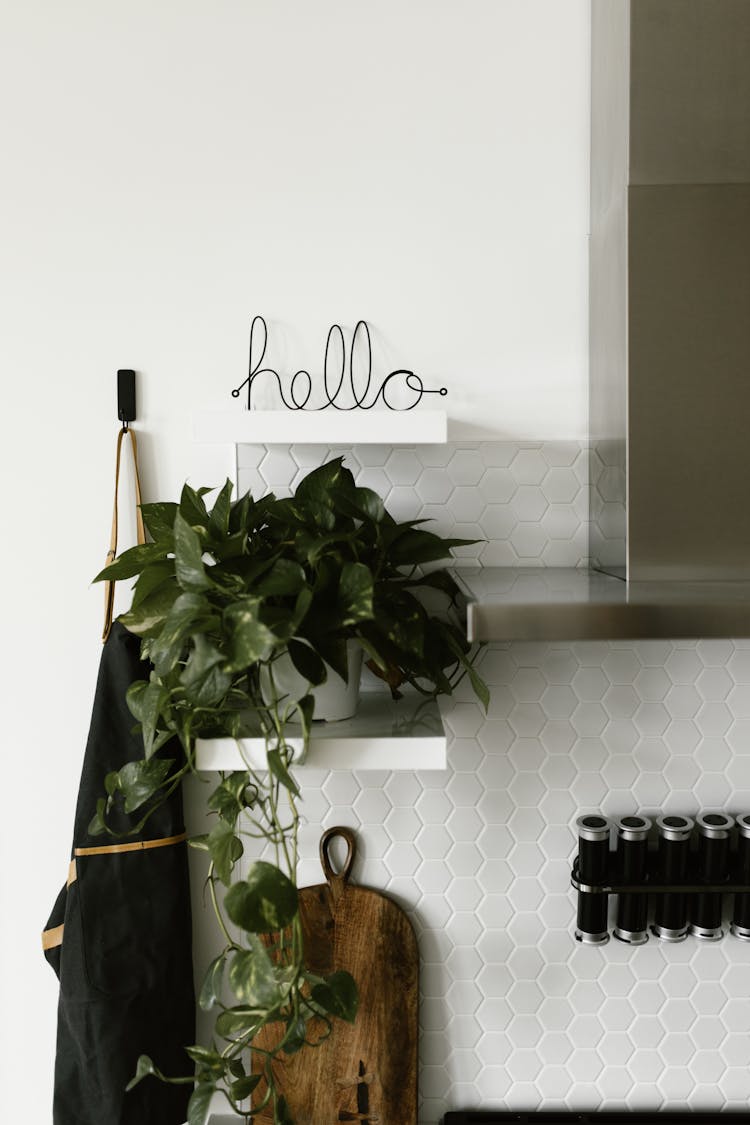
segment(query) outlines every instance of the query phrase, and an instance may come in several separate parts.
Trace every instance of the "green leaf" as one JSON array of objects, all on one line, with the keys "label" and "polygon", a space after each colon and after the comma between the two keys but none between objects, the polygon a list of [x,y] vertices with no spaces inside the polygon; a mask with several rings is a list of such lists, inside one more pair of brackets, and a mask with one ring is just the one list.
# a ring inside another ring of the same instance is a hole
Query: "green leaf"
[{"label": "green leaf", "polygon": [[449,556],[453,547],[473,544],[476,540],[454,539],[445,539],[433,533],[419,529],[409,528],[404,532],[399,534],[390,547],[389,560],[394,567],[426,563],[444,559]]},{"label": "green leaf", "polygon": [[348,659],[346,638],[335,634],[316,634],[314,638],[315,648],[326,663],[346,682],[348,678]]},{"label": "green leaf", "polygon": [[161,676],[167,675],[174,667],[182,655],[188,637],[210,629],[218,624],[218,618],[212,614],[210,604],[205,597],[197,593],[183,593],[175,601],[167,616],[161,631],[152,643],[150,652],[157,674]]},{"label": "green leaf", "polygon": [[174,763],[173,759],[150,758],[152,759],[126,763],[118,772],[118,786],[125,799],[125,812],[130,813],[138,809],[155,794],[165,781]]},{"label": "green leaf", "polygon": [[205,975],[199,996],[199,1004],[202,1010],[208,1011],[216,1004],[220,997],[226,954],[222,953],[211,962]]},{"label": "green leaf", "polygon": [[200,591],[211,585],[202,560],[203,550],[199,536],[179,512],[175,517],[174,532],[174,544],[176,577],[180,586],[187,591]]},{"label": "green leaf", "polygon": [[302,727],[303,733],[304,751],[303,756],[298,759],[298,764],[302,764],[307,751],[307,744],[310,737],[314,712],[315,702],[314,698],[311,694],[307,694],[301,699],[297,701],[297,710]]},{"label": "green leaf", "polygon": [[347,563],[342,567],[339,588],[339,609],[341,616],[341,624],[345,626],[353,625],[363,620],[370,620],[374,617],[373,602],[374,585],[372,573],[368,567],[361,563]]},{"label": "green leaf", "polygon": [[289,878],[277,867],[264,861],[256,861],[251,867],[245,880],[232,885],[225,896],[225,908],[231,920],[248,933],[266,933],[281,930],[291,922],[297,913],[298,906],[296,888]]},{"label": "green leaf", "polygon": [[369,658],[377,668],[384,672],[388,670],[388,661],[377,649],[371,640],[360,635],[358,639],[362,647]]},{"label": "green leaf", "polygon": [[233,483],[228,477],[217,497],[209,517],[209,532],[219,541],[223,540],[228,536],[231,505],[231,497],[233,490]]},{"label": "green leaf", "polygon": [[301,590],[296,599],[292,619],[293,631],[297,631],[308,613],[313,601],[313,591],[307,586]]},{"label": "green leaf", "polygon": [[175,581],[171,579],[162,584],[129,611],[119,616],[119,620],[131,632],[142,637],[147,635],[154,636],[163,626],[175,601],[180,595],[180,590]]},{"label": "green leaf", "polygon": [[259,1074],[254,1074],[241,1077],[231,1084],[230,1088],[231,1096],[235,1102],[239,1102],[248,1097],[256,1088],[260,1081],[262,1076]]},{"label": "green leaf", "polygon": [[196,492],[190,485],[185,484],[182,491],[179,508],[179,513],[181,517],[190,527],[206,529],[209,522],[208,513],[202,496],[213,490],[207,487],[201,488]]},{"label": "green leaf", "polygon": [[309,520],[311,520],[316,529],[321,529],[325,532],[333,532],[336,526],[336,517],[332,508],[328,504],[311,500],[306,503],[305,512]]},{"label": "green leaf", "polygon": [[168,697],[168,692],[157,682],[136,681],[129,688],[126,694],[126,702],[131,712],[141,725],[145,755],[147,759],[151,757],[154,751],[154,745],[156,733],[164,702]]},{"label": "green leaf", "polygon": [[[273,566],[275,558],[254,558],[244,555],[240,557],[224,555],[222,551],[221,556],[223,560],[213,567],[211,574],[216,583],[225,587],[228,580],[236,586],[240,594],[245,594],[249,591],[254,589],[259,578]],[[240,537],[245,540],[247,536],[233,537],[233,543],[237,543]]]},{"label": "green leaf", "polygon": [[256,1009],[243,1006],[237,1006],[222,1012],[217,1018],[215,1025],[216,1033],[223,1038],[231,1038],[237,1035],[245,1035],[252,1032],[254,1034],[263,1024],[264,1014]]},{"label": "green leaf", "polygon": [[135,609],[148,597],[165,582],[170,582],[174,585],[175,566],[173,560],[164,559],[148,565],[139,576],[134,587],[131,609]]},{"label": "green leaf", "polygon": [[382,499],[371,489],[362,487],[354,489],[351,495],[336,497],[336,507],[346,514],[365,522],[377,524],[385,518],[385,509]]},{"label": "green leaf", "polygon": [[266,950],[258,937],[253,934],[249,936],[250,948],[235,954],[230,965],[229,974],[230,985],[239,999],[250,1007],[261,1009],[273,1009],[283,1002],[284,993],[279,984],[274,966]]},{"label": "green leaf", "polygon": [[345,550],[346,544],[355,544],[358,537],[356,530],[345,532],[338,530],[328,533],[322,534],[316,529],[312,532],[306,530],[299,532],[295,537],[295,550],[313,567],[323,557]]},{"label": "green leaf", "polygon": [[304,679],[314,686],[318,686],[326,681],[327,675],[325,663],[310,645],[291,638],[287,646],[290,657],[295,668]]},{"label": "green leaf", "polygon": [[215,1048],[208,1048],[201,1045],[193,1045],[184,1048],[189,1058],[201,1066],[209,1069],[218,1075],[223,1074],[226,1068],[226,1062]]},{"label": "green leaf", "polygon": [[407,582],[407,585],[411,587],[427,587],[437,589],[447,595],[453,603],[458,598],[461,593],[460,588],[452,576],[445,570],[438,570],[429,573],[418,578]]},{"label": "green leaf", "polygon": [[483,705],[486,713],[490,700],[490,694],[488,686],[473,665],[473,661],[468,654],[469,646],[462,635],[451,624],[440,621],[435,621],[431,623],[434,630],[444,641],[457,660],[466,671],[475,694]]},{"label": "green leaf", "polygon": [[172,540],[174,520],[178,510],[178,505],[172,502],[158,502],[142,505],[141,510],[145,526],[155,541],[166,539]]},{"label": "green leaf", "polygon": [[217,874],[223,883],[228,886],[235,863],[242,856],[244,849],[241,839],[234,834],[233,825],[224,820],[220,819],[208,835],[206,843]]},{"label": "green leaf", "polygon": [[214,1089],[214,1083],[199,1083],[192,1092],[188,1105],[188,1114],[187,1125],[206,1125],[207,1120]]},{"label": "green leaf", "polygon": [[305,1020],[301,1017],[296,1019],[291,1014],[287,1022],[287,1031],[284,1037],[284,1046],[283,1048],[285,1055],[290,1055],[295,1053],[305,1046],[307,1029]]},{"label": "green leaf", "polygon": [[129,1081],[125,1088],[127,1093],[131,1090],[144,1078],[148,1076],[159,1076],[159,1072],[150,1058],[146,1055],[140,1055],[137,1061],[135,1076]]},{"label": "green leaf", "polygon": [[141,572],[148,564],[165,558],[167,553],[167,547],[161,544],[155,543],[135,546],[125,551],[95,576],[93,582],[114,581],[130,578]]},{"label": "green leaf", "polygon": [[391,593],[386,601],[377,600],[375,620],[377,626],[401,652],[411,654],[421,659],[424,655],[424,642],[425,624],[428,620],[427,615],[417,599],[407,592],[400,591],[396,594]]},{"label": "green leaf", "polygon": [[[232,573],[231,564],[237,563],[243,558],[246,563],[248,559],[243,555],[247,542],[247,534],[243,532],[219,537],[213,534],[209,528],[208,550],[211,556],[216,560],[216,564],[211,568],[210,575],[213,582],[219,583],[223,572]],[[225,569],[224,564],[230,564]]]},{"label": "green leaf", "polygon": [[277,644],[277,638],[258,616],[261,600],[255,597],[244,597],[228,607],[224,613],[224,622],[230,634],[228,650],[229,660],[228,671],[240,671],[259,661],[268,660]]},{"label": "green leaf", "polygon": [[369,488],[365,487],[356,487],[354,491],[354,502],[367,518],[373,522],[378,523],[382,521],[385,514],[385,510],[383,502],[381,498],[376,492]]},{"label": "green leaf", "polygon": [[87,828],[87,834],[94,836],[100,835],[106,831],[106,813],[107,803],[105,798],[98,798],[96,805],[96,811]]},{"label": "green leaf", "polygon": [[300,564],[291,560],[280,558],[273,565],[270,571],[257,583],[256,588],[257,593],[264,597],[287,595],[296,595],[305,586],[305,572]]},{"label": "green leaf", "polygon": [[487,713],[490,701],[490,694],[489,689],[486,683],[476,670],[471,662],[467,660],[465,665],[473,691],[482,704],[486,713]]},{"label": "green leaf", "polygon": [[230,508],[228,531],[230,535],[243,533],[246,535],[252,527],[254,522],[251,514],[255,506],[251,494],[248,492],[232,504]]},{"label": "green leaf", "polygon": [[231,685],[231,676],[224,670],[225,656],[202,634],[197,634],[194,639],[192,651],[180,676],[180,681],[185,689],[186,697],[194,708],[202,708],[214,706],[225,696]]},{"label": "green leaf", "polygon": [[296,489],[294,497],[298,500],[311,501],[327,506],[331,505],[331,493],[343,484],[352,492],[355,485],[351,472],[343,466],[343,457],[337,457],[324,464],[306,475]]},{"label": "green leaf", "polygon": [[239,813],[253,802],[248,798],[249,784],[249,778],[247,773],[243,771],[236,771],[223,779],[210,796],[207,803],[209,808],[217,812],[221,818],[234,825]]},{"label": "green leaf", "polygon": [[289,791],[295,796],[299,796],[300,792],[298,786],[289,772],[284,762],[282,755],[278,749],[271,749],[267,751],[267,757],[270,773]]},{"label": "green leaf", "polygon": [[338,971],[331,974],[325,982],[314,986],[311,993],[313,1001],[329,1013],[351,1023],[355,1021],[358,1008],[358,993],[356,984],[350,974],[344,971]]}]

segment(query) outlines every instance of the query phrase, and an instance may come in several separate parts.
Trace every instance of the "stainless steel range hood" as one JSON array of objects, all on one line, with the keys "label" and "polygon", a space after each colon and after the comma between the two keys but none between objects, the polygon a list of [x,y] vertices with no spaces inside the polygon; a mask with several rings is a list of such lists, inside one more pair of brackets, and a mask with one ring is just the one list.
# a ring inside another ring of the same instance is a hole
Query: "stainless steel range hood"
[{"label": "stainless steel range hood", "polygon": [[467,634],[470,641],[527,640],[534,641],[665,638],[713,638],[750,636],[750,582],[629,582],[598,571],[570,568],[496,568],[465,568],[454,572],[468,599]]},{"label": "stainless steel range hood", "polygon": [[591,561],[595,571],[498,572],[477,577],[485,589],[469,612],[472,639],[728,636],[750,636],[750,65],[750,0],[592,0],[592,140],[590,286]]}]

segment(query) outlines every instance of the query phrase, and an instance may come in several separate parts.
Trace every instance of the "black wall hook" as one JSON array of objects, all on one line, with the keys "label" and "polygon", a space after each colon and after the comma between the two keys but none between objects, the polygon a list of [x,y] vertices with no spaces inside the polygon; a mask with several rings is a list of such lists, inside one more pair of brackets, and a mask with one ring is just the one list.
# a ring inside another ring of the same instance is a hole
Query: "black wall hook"
[{"label": "black wall hook", "polygon": [[127,430],[128,423],[136,420],[136,406],[135,371],[130,369],[118,369],[117,376],[118,419],[123,423],[123,429]]}]

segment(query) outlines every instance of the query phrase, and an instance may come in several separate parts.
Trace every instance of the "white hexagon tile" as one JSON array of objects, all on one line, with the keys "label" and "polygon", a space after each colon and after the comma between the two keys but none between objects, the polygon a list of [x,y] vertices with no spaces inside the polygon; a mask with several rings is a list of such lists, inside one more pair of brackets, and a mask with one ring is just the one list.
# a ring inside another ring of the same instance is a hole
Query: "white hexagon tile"
[{"label": "white hexagon tile", "polygon": [[[318,882],[317,842],[321,828],[341,822],[357,828],[361,853],[353,877],[393,895],[409,913],[418,933],[422,963],[420,1123],[434,1125],[447,1109],[563,1107],[747,1107],[750,1094],[750,945],[729,936],[717,943],[626,946],[583,947],[573,940],[575,897],[569,885],[575,818],[580,812],[750,811],[750,642],[710,641],[519,644],[487,647],[479,659],[493,696],[486,717],[467,691],[444,707],[449,734],[448,770],[428,773],[315,773],[306,780],[300,882]],[[587,556],[587,455],[579,444],[486,444],[413,448],[359,447],[345,457],[360,481],[377,488],[396,517],[434,516],[439,531],[488,541],[460,553],[465,560],[492,565],[576,565]],[[326,453],[318,447],[240,448],[240,486],[284,490]]]}]

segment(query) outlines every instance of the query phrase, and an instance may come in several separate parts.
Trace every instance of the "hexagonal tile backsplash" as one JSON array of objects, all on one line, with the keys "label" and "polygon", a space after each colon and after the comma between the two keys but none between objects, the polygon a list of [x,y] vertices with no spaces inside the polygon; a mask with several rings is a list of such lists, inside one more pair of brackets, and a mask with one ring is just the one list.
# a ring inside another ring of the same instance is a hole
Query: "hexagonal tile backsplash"
[{"label": "hexagonal tile backsplash", "polygon": [[394,518],[432,517],[437,532],[485,541],[456,551],[457,559],[467,565],[571,566],[585,561],[588,550],[588,453],[579,443],[500,443],[452,444],[419,447],[359,446],[352,448],[239,446],[238,457],[240,489],[258,493],[271,489],[284,495],[303,475],[329,456],[342,454],[360,484],[377,490]]},{"label": "hexagonal tile backsplash", "polygon": [[[390,893],[408,911],[418,932],[422,962],[420,1122],[431,1125],[449,1108],[616,1107],[746,1107],[750,1096],[750,945],[729,937],[704,946],[691,939],[677,945],[582,947],[573,940],[575,897],[569,886],[570,861],[576,847],[572,825],[579,812],[750,811],[750,642],[710,641],[492,645],[481,656],[483,674],[493,688],[487,717],[465,691],[443,708],[450,734],[447,771],[430,773],[306,773],[300,882],[320,881],[317,846],[321,828],[341,822],[358,829],[360,856],[354,878]],[[587,555],[587,454],[580,444],[483,443],[420,448],[358,447],[345,455],[359,481],[378,490],[395,517],[432,516],[441,532],[488,540],[458,553],[470,565],[579,565]],[[239,450],[240,487],[283,491],[327,453],[319,447],[244,447]]]}]

